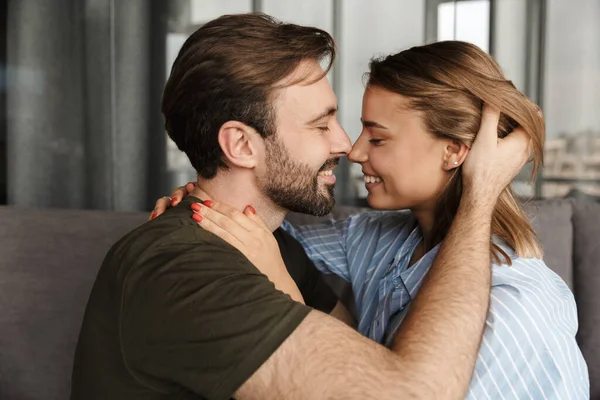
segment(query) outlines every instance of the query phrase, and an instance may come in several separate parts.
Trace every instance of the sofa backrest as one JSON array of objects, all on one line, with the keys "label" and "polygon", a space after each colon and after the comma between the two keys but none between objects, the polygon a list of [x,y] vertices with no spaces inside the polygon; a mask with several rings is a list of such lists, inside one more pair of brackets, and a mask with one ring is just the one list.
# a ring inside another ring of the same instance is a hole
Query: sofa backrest
[{"label": "sofa backrest", "polygon": [[84,312],[94,279],[104,257],[111,245],[132,228],[144,222],[146,214],[113,213],[94,211],[32,210],[0,207],[0,400],[63,400],[69,398],[71,373],[74,351]]},{"label": "sofa backrest", "polygon": [[[110,246],[131,229],[145,222],[147,213],[121,213],[97,211],[35,210],[0,207],[0,311],[0,400],[66,399],[69,395],[72,363],[75,346],[86,304],[94,279],[104,257]],[[578,303],[580,323],[579,340],[590,369],[593,399],[600,400],[600,370],[600,335],[593,332],[600,327],[600,269],[597,264],[600,257],[600,204],[575,202],[568,200],[535,202],[528,207],[545,248],[547,264],[573,285]],[[288,217],[292,222],[313,223],[318,220],[313,217],[292,214]],[[341,217],[362,210],[348,207],[338,207],[334,215]],[[340,282],[332,278],[341,290]]]},{"label": "sofa backrest", "polygon": [[574,267],[573,271],[574,285],[574,291],[577,303],[579,319],[578,341],[584,357],[587,361],[591,385],[591,399],[600,400],[600,203],[585,201],[574,201],[573,223],[574,231]]}]

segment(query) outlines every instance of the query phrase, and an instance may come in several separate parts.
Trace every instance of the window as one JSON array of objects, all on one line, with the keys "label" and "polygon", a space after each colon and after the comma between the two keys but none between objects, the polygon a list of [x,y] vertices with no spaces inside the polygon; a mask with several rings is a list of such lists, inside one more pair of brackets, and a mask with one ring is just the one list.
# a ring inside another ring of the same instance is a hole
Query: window
[{"label": "window", "polygon": [[548,0],[547,5],[547,21],[545,41],[546,49],[544,68],[544,108],[547,130],[545,160],[545,166],[542,176],[541,197],[562,197],[573,191],[583,192],[588,195],[600,197],[600,27],[600,3],[596,0],[584,0],[574,3],[557,0]]}]

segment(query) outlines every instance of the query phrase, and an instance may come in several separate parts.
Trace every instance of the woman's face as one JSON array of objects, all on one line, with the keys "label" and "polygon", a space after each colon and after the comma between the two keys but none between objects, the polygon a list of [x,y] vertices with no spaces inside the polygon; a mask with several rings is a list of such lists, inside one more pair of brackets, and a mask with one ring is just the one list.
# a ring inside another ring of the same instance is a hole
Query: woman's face
[{"label": "woman's face", "polygon": [[362,115],[363,130],[348,157],[353,162],[361,164],[368,193],[368,203],[373,207],[379,209],[395,209],[434,210],[436,202],[450,176],[448,165],[444,166],[445,162],[452,166],[454,160],[452,152],[456,146],[452,140],[437,138],[427,131],[421,118],[421,113],[410,109],[408,99],[400,95],[375,87],[367,87],[363,98]]}]

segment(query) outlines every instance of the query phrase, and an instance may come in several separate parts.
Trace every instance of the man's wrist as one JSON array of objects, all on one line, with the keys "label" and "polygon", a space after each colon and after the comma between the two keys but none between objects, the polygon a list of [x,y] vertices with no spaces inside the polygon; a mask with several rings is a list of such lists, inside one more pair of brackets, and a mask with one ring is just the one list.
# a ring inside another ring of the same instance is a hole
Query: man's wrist
[{"label": "man's wrist", "polygon": [[463,188],[463,192],[461,198],[459,206],[459,211],[470,214],[475,213],[483,217],[489,217],[490,220],[496,205],[498,197],[495,193],[475,188],[471,186]]}]

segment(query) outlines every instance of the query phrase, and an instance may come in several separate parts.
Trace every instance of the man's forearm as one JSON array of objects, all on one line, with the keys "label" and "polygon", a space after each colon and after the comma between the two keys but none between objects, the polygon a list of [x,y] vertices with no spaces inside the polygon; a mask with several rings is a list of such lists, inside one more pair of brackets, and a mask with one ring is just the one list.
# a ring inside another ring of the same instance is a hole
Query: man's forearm
[{"label": "man's forearm", "polygon": [[450,231],[444,241],[423,285],[412,305],[409,313],[395,339],[393,350],[423,375],[423,390],[430,391],[435,398],[463,398],[471,378],[478,351],[488,309],[491,273],[490,264],[490,247],[492,204],[476,204],[464,197]]}]

